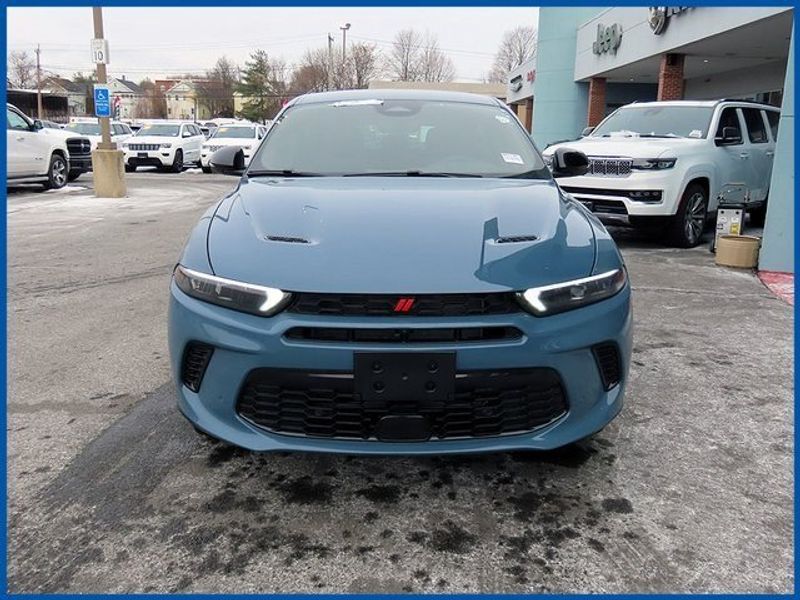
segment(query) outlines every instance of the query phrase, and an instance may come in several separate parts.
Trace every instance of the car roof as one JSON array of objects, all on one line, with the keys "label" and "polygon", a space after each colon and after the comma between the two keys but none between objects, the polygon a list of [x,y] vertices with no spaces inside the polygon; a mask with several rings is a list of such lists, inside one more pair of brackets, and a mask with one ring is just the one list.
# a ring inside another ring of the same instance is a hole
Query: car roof
[{"label": "car roof", "polygon": [[311,93],[300,96],[290,103],[296,105],[303,104],[374,100],[420,100],[457,102],[490,105],[498,105],[498,101],[492,97],[469,93],[434,90],[402,89],[363,89],[361,90],[351,90]]},{"label": "car roof", "polygon": [[732,104],[738,104],[751,106],[775,110],[780,110],[773,106],[748,100],[734,99],[719,99],[717,100],[680,100],[662,101],[636,102],[626,105],[626,107],[634,106],[639,107],[668,106],[682,106],[705,107],[714,107],[721,103]]}]

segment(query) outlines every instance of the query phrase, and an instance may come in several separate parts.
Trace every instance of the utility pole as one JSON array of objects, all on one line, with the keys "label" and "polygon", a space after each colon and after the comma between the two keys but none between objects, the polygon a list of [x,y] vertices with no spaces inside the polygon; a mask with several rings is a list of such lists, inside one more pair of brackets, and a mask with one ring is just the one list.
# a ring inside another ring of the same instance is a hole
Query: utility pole
[{"label": "utility pole", "polygon": [[35,51],[36,55],[36,69],[37,91],[37,118],[41,120],[43,117],[42,94],[41,87],[41,75],[40,52],[40,46],[38,43]]},{"label": "utility pole", "polygon": [[328,54],[327,77],[327,86],[328,90],[332,90],[333,54],[332,46],[334,39],[332,35],[328,32]]},{"label": "utility pole", "polygon": [[105,87],[95,89],[95,113],[98,117],[101,131],[101,141],[92,153],[93,176],[95,196],[102,198],[120,198],[125,196],[127,192],[124,173],[124,161],[123,152],[116,149],[116,144],[111,141],[110,118],[98,114],[109,114],[104,111],[98,111],[97,100],[100,96],[100,90],[106,91],[105,100],[109,106],[112,105],[110,94],[108,94],[106,65],[108,61],[108,44],[104,38],[102,8],[93,6],[94,39],[92,41],[92,54],[96,67],[98,84]]},{"label": "utility pole", "polygon": [[[98,149],[109,150],[116,150],[116,144],[111,141],[110,128],[110,119],[107,117],[99,117],[101,133],[101,141],[98,145]],[[104,39],[103,25],[102,7],[93,7],[93,13],[94,35],[95,39]],[[105,63],[97,63],[96,66],[98,84],[107,84],[107,72]]]},{"label": "utility pole", "polygon": [[343,33],[342,50],[342,65],[344,65],[346,61],[346,32],[350,29],[351,25],[350,23],[346,23],[345,25],[340,27]]}]

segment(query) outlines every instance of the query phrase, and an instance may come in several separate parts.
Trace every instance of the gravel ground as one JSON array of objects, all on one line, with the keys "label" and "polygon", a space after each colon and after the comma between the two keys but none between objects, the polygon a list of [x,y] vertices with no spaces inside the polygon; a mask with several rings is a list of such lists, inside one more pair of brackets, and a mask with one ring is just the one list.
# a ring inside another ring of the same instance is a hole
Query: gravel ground
[{"label": "gravel ground", "polygon": [[705,246],[689,251],[664,248],[633,231],[613,230],[624,252],[634,288],[635,348],[625,410],[618,419],[591,442],[550,453],[438,458],[369,458],[290,454],[254,455],[200,439],[177,412],[168,369],[165,325],[169,275],[195,219],[235,180],[196,172],[169,174],[143,172],[128,176],[130,197],[122,200],[94,199],[86,175],[62,192],[40,193],[33,188],[11,190],[8,201],[8,579],[11,592],[252,592],[297,591],[354,592],[793,592],[793,399],[792,308],[769,293],[751,273],[717,268]]}]

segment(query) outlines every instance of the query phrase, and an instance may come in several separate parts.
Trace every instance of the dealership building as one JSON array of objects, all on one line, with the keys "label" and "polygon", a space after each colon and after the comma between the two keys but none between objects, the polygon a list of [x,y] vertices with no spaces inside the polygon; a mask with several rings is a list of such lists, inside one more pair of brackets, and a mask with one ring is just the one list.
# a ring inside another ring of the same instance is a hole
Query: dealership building
[{"label": "dealership building", "polygon": [[781,107],[782,114],[761,257],[761,269],[793,272],[794,177],[793,10],[788,7],[682,7],[540,8],[537,57],[510,72],[506,98],[541,148],[558,141],[576,139],[585,127],[593,126],[618,107],[636,101],[731,98],[756,100]]}]

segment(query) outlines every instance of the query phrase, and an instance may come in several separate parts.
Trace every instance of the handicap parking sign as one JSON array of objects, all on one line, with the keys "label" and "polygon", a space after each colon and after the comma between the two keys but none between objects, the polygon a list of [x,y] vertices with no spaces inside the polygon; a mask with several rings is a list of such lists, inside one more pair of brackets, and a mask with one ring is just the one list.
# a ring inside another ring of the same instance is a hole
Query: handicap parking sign
[{"label": "handicap parking sign", "polygon": [[98,117],[110,117],[111,115],[110,88],[106,85],[100,84],[94,84],[94,97],[95,115]]}]

